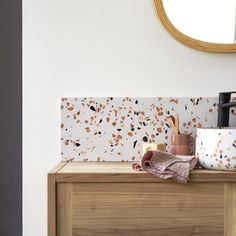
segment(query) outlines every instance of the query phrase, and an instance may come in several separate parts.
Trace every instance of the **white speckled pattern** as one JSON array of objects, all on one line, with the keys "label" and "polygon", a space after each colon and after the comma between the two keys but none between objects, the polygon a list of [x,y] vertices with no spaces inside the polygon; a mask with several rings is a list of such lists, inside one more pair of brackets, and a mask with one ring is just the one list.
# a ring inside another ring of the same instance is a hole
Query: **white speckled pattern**
[{"label": "white speckled pattern", "polygon": [[[73,159],[77,161],[125,161],[140,160],[142,149],[142,142],[166,143],[169,151],[169,135],[171,131],[166,121],[167,115],[179,113],[180,117],[180,131],[184,133],[190,133],[195,137],[197,128],[206,127],[215,127],[217,119],[217,104],[218,98],[205,98],[199,97],[191,98],[149,97],[151,98],[135,97],[110,97],[90,98],[62,98],[61,105],[61,155],[63,160]],[[236,112],[232,110],[232,116],[235,120]]]},{"label": "white speckled pattern", "polygon": [[200,164],[205,168],[209,169],[222,170],[236,170],[236,129],[197,129],[196,150],[196,155],[199,159]]}]

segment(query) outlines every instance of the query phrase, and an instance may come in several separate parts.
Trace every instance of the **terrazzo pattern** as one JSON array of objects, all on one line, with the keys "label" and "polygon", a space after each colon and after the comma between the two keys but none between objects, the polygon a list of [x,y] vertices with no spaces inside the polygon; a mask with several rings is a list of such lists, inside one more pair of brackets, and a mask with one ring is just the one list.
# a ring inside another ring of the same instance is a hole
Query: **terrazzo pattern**
[{"label": "terrazzo pattern", "polygon": [[[140,97],[118,97],[80,98],[62,98],[61,103],[61,153],[62,161],[72,159],[76,161],[135,161],[140,160],[142,151],[142,144],[147,142],[166,143],[168,151],[169,149],[169,137],[171,130],[166,120],[168,115],[174,115],[178,113],[180,117],[180,131],[183,133],[191,133],[194,139],[196,136],[196,128],[207,127],[215,127],[217,119],[217,104],[218,98],[208,98],[200,97],[188,98],[152,97],[148,98]],[[236,111],[232,110],[231,119],[236,120]]]},{"label": "terrazzo pattern", "polygon": [[236,129],[232,129],[227,129],[197,129],[196,150],[196,155],[199,159],[200,164],[205,168],[209,169],[220,170],[231,170],[236,171]]}]

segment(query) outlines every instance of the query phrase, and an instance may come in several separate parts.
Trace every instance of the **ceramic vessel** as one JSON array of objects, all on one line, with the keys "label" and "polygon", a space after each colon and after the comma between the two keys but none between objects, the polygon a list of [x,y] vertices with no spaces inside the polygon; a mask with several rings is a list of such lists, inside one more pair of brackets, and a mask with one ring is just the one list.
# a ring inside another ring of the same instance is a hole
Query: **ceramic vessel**
[{"label": "ceramic vessel", "polygon": [[196,148],[196,155],[199,159],[201,166],[207,169],[222,170],[229,170],[236,171],[236,128],[225,128],[221,129],[217,128],[203,128],[197,129]]},{"label": "ceramic vessel", "polygon": [[170,153],[174,155],[191,155],[190,138],[190,134],[171,134],[170,141]]}]

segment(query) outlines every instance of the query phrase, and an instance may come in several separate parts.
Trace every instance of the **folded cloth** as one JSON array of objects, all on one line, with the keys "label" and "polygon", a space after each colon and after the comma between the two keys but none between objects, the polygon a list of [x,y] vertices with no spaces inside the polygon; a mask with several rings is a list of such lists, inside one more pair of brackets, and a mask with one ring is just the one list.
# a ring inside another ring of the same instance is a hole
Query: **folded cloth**
[{"label": "folded cloth", "polygon": [[144,155],[141,160],[140,163],[133,163],[132,166],[134,170],[142,171],[143,170],[159,178],[163,179],[167,179],[171,178],[176,181],[180,183],[187,183],[189,176],[190,170],[194,169],[198,162],[198,160],[195,156],[191,156],[173,155],[165,152],[157,151],[149,151],[144,154]]}]

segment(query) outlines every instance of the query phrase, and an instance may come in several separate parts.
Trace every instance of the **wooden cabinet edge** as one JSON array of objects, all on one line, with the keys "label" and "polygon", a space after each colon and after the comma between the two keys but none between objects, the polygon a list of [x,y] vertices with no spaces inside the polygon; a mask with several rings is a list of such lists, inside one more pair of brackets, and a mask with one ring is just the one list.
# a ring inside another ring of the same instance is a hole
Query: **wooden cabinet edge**
[{"label": "wooden cabinet edge", "polygon": [[56,236],[56,176],[57,172],[63,168],[68,162],[59,162],[48,174],[48,236]]},{"label": "wooden cabinet edge", "polygon": [[48,172],[48,174],[53,174],[54,172],[54,174],[61,170],[67,163],[68,165],[68,162],[59,162],[55,167]]},{"label": "wooden cabinet edge", "polygon": [[[58,173],[56,176],[56,182],[60,183],[61,182],[65,182],[63,183],[70,182],[74,183],[77,182],[85,183],[94,182],[107,183],[111,182],[113,183],[120,182],[133,183],[137,182],[142,183],[173,183],[173,181],[171,180],[162,180],[155,177],[150,174],[146,173],[141,174],[139,173]],[[235,183],[236,181],[236,180],[235,176],[227,176],[219,174],[219,176],[216,175],[212,176],[201,174],[193,174],[190,178],[189,183]]]},{"label": "wooden cabinet edge", "polygon": [[225,183],[224,204],[224,236],[235,236],[236,234],[236,183]]},{"label": "wooden cabinet edge", "polygon": [[49,173],[48,176],[48,236],[56,236],[56,173]]},{"label": "wooden cabinet edge", "polygon": [[57,236],[72,236],[72,188],[73,184],[71,183],[61,183],[57,185],[57,190],[56,194],[57,198],[56,206],[57,212],[57,223],[56,228]]}]

